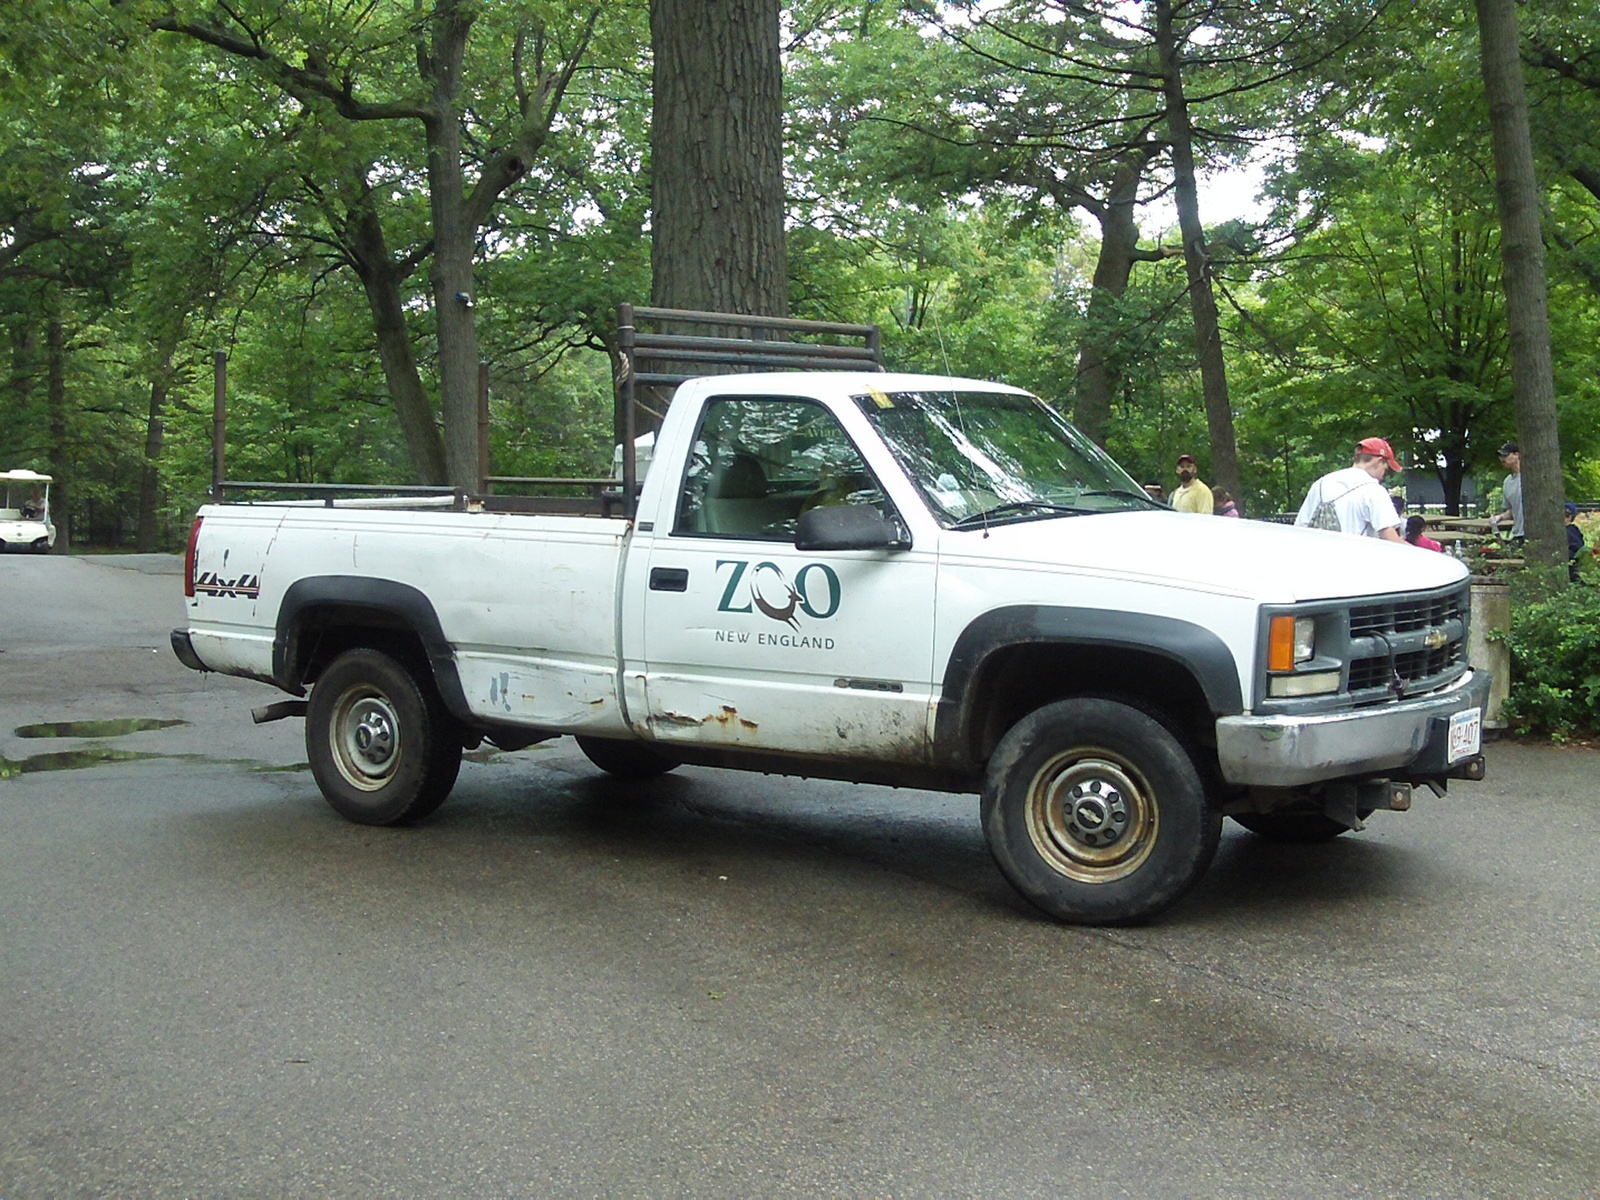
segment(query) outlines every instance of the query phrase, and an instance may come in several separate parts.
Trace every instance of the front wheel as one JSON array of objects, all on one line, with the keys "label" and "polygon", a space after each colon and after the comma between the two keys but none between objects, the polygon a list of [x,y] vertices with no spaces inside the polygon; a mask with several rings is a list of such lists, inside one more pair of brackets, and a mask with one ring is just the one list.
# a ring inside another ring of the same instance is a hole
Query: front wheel
[{"label": "front wheel", "polygon": [[361,824],[391,825],[419,819],[434,811],[449,794],[459,771],[462,747],[453,723],[429,682],[422,683],[397,660],[377,650],[359,647],[339,655],[322,674],[313,688],[306,719],[307,751],[313,775],[331,806],[345,818]]},{"label": "front wheel", "polygon": [[1176,902],[1206,872],[1220,839],[1221,816],[1207,801],[1204,785],[1193,759],[1174,733],[1149,713],[1124,703],[1096,697],[1058,701],[1028,715],[1005,735],[988,764],[982,798],[983,825],[989,846],[1003,874],[1026,898],[1058,919],[1081,924],[1126,924],[1150,918]]}]

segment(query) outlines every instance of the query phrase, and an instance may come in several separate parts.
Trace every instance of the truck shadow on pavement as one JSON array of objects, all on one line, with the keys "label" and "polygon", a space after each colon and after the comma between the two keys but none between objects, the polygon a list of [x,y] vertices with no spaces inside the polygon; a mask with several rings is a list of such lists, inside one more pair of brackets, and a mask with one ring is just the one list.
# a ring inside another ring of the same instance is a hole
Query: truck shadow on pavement
[{"label": "truck shadow on pavement", "polygon": [[[785,778],[755,778],[743,773],[690,769],[644,783],[627,783],[602,775],[570,774],[557,819],[544,788],[523,797],[501,795],[503,814],[537,832],[582,835],[641,855],[729,854],[758,859],[798,849],[886,868],[920,881],[960,891],[1033,918],[1040,914],[1014,892],[995,866],[982,833],[977,796],[909,791],[863,785],[830,785]],[[1428,857],[1404,846],[1355,833],[1313,846],[1271,843],[1225,820],[1217,858],[1195,889],[1157,923],[1207,924],[1211,921],[1345,907],[1356,900],[1366,912],[1376,903],[1401,901],[1427,887]],[[450,802],[433,820],[473,820],[480,799],[471,792]]]},{"label": "truck shadow on pavement", "polygon": [[[208,812],[206,837],[267,854],[282,844],[285,870],[306,851],[338,857],[375,886],[393,869],[422,870],[445,888],[463,870],[481,882],[485,871],[502,872],[507,885],[550,864],[553,855],[576,864],[621,862],[647,874],[733,873],[746,878],[842,866],[878,869],[959,893],[1030,920],[1049,921],[1011,889],[994,864],[980,827],[977,797],[687,769],[644,783],[627,783],[559,761],[464,773],[453,796],[435,814],[413,827],[381,828],[347,824],[324,805],[307,775],[279,775],[280,799]],[[1186,928],[1321,915],[1371,914],[1375,906],[1400,904],[1429,884],[1424,856],[1396,843],[1348,837],[1312,846],[1274,845],[1225,821],[1221,847],[1209,872],[1189,895],[1153,925]],[[270,862],[256,862],[253,871],[271,871]]]},{"label": "truck shadow on pavement", "polygon": [[1280,913],[1289,907],[1306,910],[1348,906],[1354,900],[1367,912],[1374,904],[1397,902],[1426,889],[1427,856],[1392,842],[1380,842],[1360,833],[1343,835],[1328,842],[1308,845],[1279,844],[1267,841],[1225,820],[1222,843],[1211,868],[1185,902],[1188,907],[1227,909],[1232,916]]}]

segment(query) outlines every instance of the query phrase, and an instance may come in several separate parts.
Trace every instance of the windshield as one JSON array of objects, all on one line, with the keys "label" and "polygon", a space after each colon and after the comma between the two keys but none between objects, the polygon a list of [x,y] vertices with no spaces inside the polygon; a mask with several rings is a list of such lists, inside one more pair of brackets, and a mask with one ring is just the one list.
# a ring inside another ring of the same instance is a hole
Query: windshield
[{"label": "windshield", "polygon": [[927,391],[886,393],[874,390],[854,398],[924,496],[932,512],[948,528],[964,528],[1065,515],[1149,509],[1161,507],[1106,454],[1035,397],[1023,394],[974,391]]}]

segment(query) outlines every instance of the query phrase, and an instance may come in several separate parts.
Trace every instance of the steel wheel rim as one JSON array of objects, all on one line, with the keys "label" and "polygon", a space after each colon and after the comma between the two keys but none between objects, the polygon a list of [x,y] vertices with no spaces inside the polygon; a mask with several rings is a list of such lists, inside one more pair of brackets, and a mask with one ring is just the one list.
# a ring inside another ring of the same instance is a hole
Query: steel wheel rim
[{"label": "steel wheel rim", "polygon": [[333,757],[340,774],[352,787],[369,792],[381,789],[393,776],[400,762],[401,726],[392,704],[384,694],[368,684],[348,688],[338,699],[330,719]]},{"label": "steel wheel rim", "polygon": [[1102,749],[1078,749],[1054,756],[1034,774],[1026,799],[1027,830],[1040,857],[1055,871],[1081,883],[1105,883],[1128,876],[1144,863],[1154,848],[1159,819],[1149,784],[1125,759]]}]

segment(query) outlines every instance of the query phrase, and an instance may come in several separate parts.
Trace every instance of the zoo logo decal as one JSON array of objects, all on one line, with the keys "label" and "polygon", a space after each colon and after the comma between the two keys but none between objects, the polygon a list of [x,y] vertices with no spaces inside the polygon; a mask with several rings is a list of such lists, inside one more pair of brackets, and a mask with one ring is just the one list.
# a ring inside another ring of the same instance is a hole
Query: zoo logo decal
[{"label": "zoo logo decal", "polygon": [[837,572],[828,564],[815,562],[800,566],[791,582],[780,567],[771,561],[717,560],[717,572],[729,567],[724,589],[717,606],[717,612],[736,614],[756,611],[795,630],[800,628],[799,612],[817,620],[827,620],[838,612],[843,595]]}]

